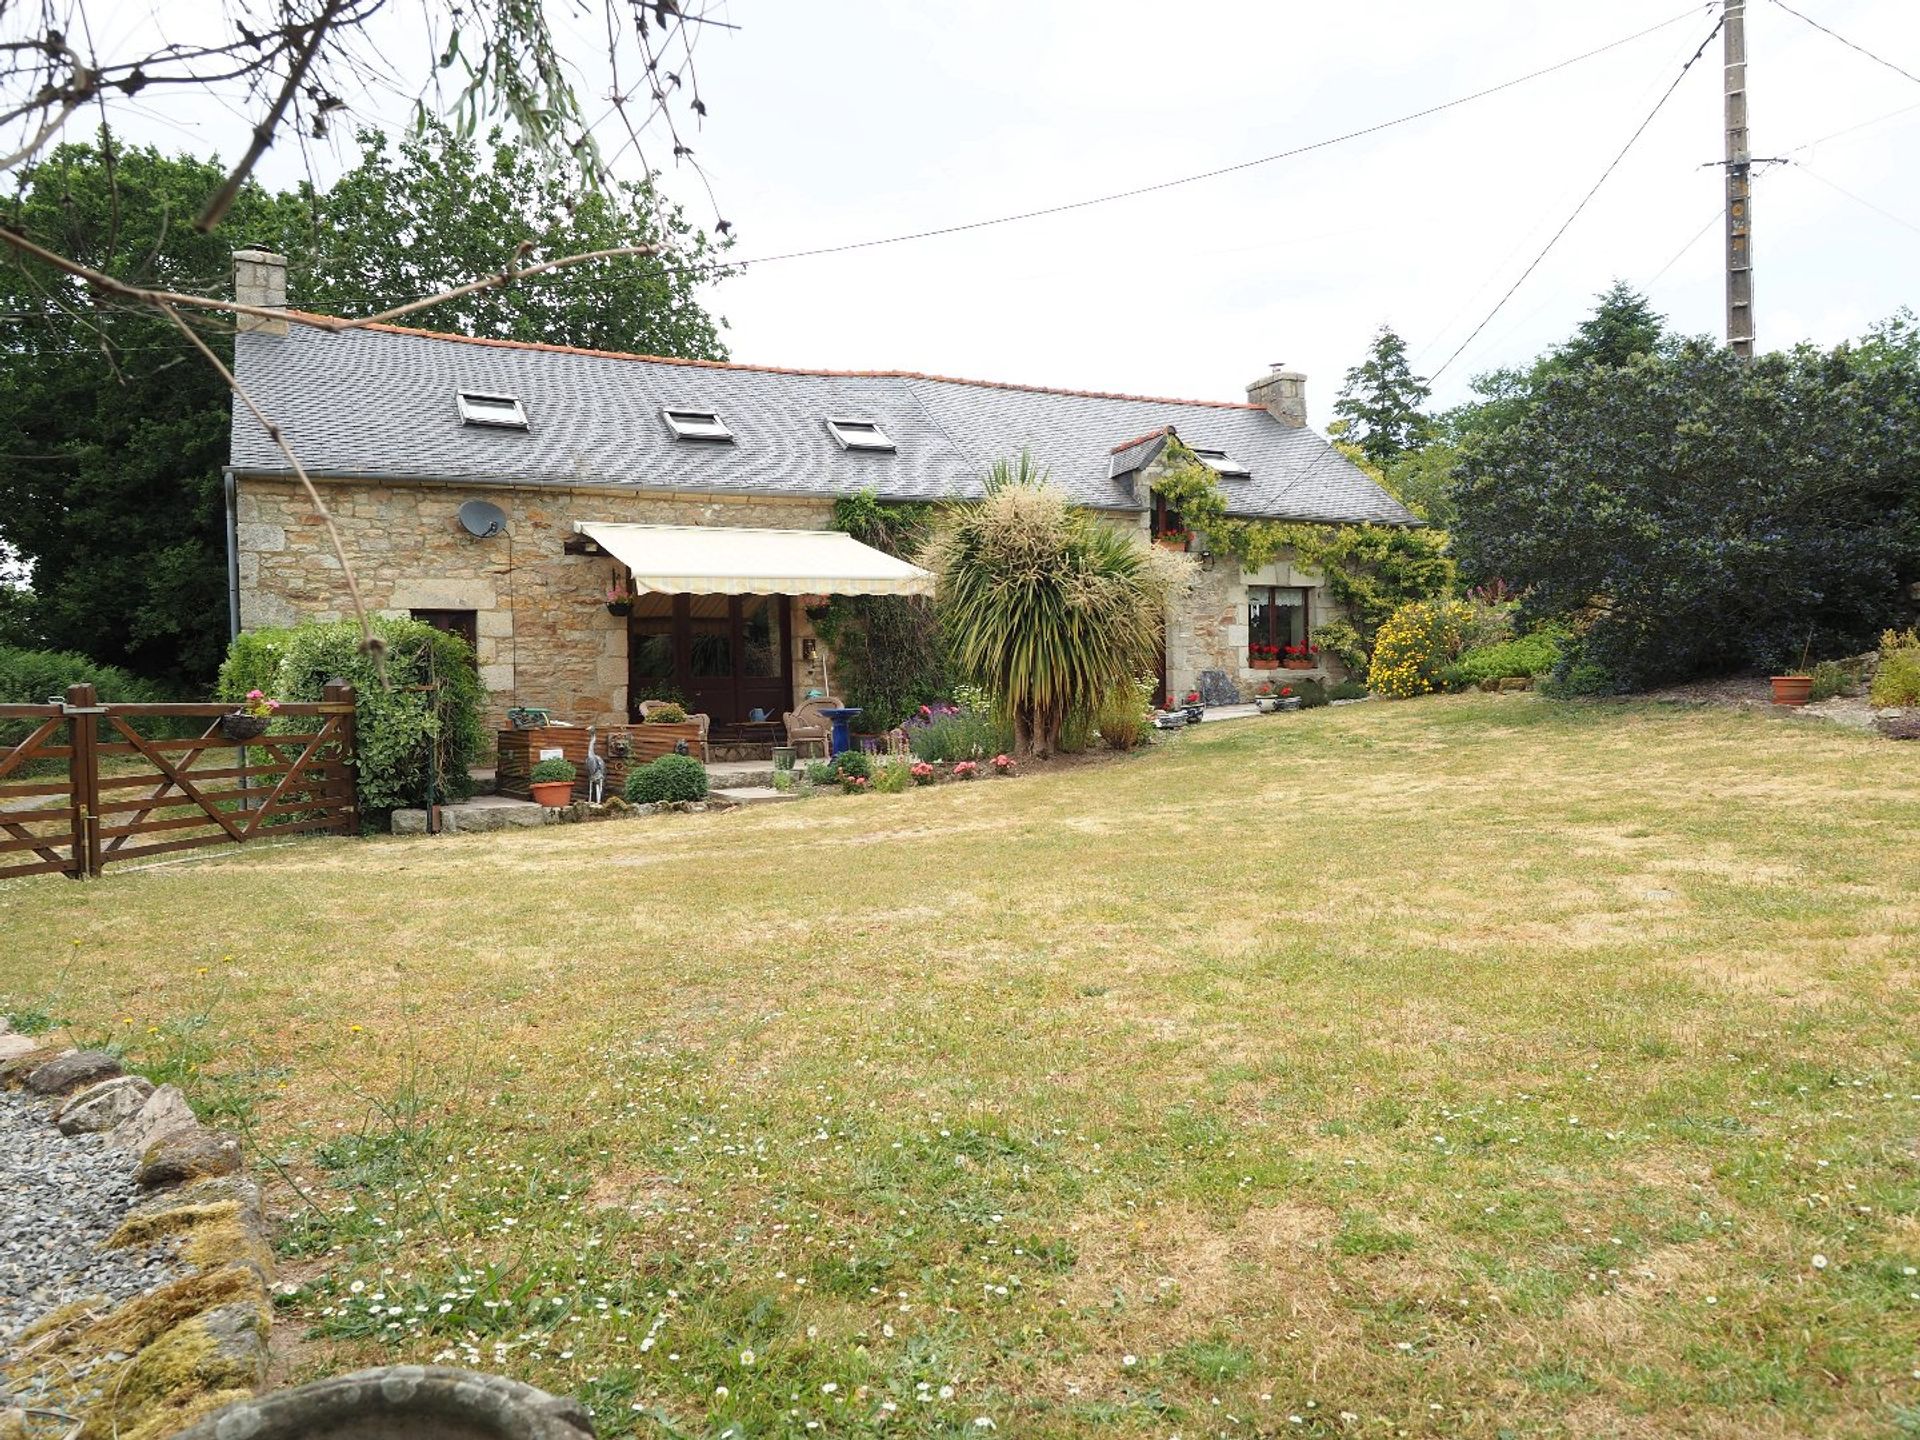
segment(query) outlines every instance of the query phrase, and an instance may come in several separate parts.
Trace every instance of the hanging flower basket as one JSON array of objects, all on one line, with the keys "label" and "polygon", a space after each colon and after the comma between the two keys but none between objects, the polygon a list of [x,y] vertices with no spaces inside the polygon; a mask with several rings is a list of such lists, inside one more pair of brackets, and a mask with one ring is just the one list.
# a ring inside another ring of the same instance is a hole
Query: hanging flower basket
[{"label": "hanging flower basket", "polygon": [[270,722],[271,716],[250,714],[243,711],[235,711],[223,715],[220,720],[220,731],[227,740],[243,743],[257,738],[265,733]]}]

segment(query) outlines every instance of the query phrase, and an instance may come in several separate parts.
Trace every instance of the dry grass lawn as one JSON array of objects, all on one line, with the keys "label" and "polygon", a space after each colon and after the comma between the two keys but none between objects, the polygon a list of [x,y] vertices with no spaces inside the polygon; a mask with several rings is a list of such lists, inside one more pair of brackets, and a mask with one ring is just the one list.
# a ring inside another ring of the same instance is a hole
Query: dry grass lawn
[{"label": "dry grass lawn", "polygon": [[1779,717],[1473,695],[1211,726],[1154,754],[1042,777],[740,812],[424,842],[318,842],[105,878],[0,886],[0,1007],[115,1043],[247,1136],[283,1212],[285,1379],[393,1359],[479,1365],[586,1398],[604,1435],[1055,1435],[1844,1436],[1920,1433],[1920,750]]}]

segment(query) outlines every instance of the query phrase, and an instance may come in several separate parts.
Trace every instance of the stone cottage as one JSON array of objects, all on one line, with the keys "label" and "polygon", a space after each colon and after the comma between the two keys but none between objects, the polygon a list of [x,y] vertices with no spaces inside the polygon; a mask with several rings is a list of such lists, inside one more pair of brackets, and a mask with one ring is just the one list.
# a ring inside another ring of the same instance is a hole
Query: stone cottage
[{"label": "stone cottage", "polygon": [[[542,706],[577,723],[625,721],[647,690],[670,685],[711,716],[716,734],[789,709],[797,697],[831,684],[831,662],[807,627],[805,599],[833,593],[899,593],[923,587],[919,571],[830,530],[834,498],[870,491],[883,500],[938,501],[978,497],[990,463],[1027,451],[1075,501],[1153,536],[1178,522],[1157,505],[1150,482],[1171,430],[1215,470],[1234,515],[1314,522],[1416,523],[1411,515],[1307,426],[1303,376],[1277,368],[1250,384],[1245,401],[1172,400],[888,371],[848,372],[656,358],[373,326],[342,332],[242,316],[235,357],[238,380],[275,420],[324,494],[370,609],[417,616],[471,640],[497,724],[509,706]],[[344,617],[349,601],[323,525],[277,446],[244,408],[236,406],[226,487],[233,629]],[[1243,688],[1255,681],[1249,646],[1303,642],[1331,611],[1319,577],[1282,560],[1254,571],[1202,552],[1197,584],[1168,617],[1164,683],[1182,692],[1212,670]],[[245,304],[285,307],[285,262],[266,251],[237,252],[237,295]],[[608,606],[609,586],[631,586],[631,606]]]}]

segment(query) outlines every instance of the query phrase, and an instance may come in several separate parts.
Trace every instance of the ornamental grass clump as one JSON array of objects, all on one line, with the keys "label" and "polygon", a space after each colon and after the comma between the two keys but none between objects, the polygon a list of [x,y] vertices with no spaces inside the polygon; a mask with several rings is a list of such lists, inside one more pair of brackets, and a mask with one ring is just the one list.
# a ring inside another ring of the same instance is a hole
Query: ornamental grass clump
[{"label": "ornamental grass clump", "polygon": [[922,560],[937,577],[937,598],[956,676],[985,690],[1012,724],[1012,753],[1048,755],[1058,749],[1062,728],[1075,709],[1091,712],[1136,675],[1155,669],[1168,598],[1191,579],[1192,563],[1079,510],[1023,456],[1016,464],[996,463],[988,477],[986,499],[954,509],[939,527]]}]

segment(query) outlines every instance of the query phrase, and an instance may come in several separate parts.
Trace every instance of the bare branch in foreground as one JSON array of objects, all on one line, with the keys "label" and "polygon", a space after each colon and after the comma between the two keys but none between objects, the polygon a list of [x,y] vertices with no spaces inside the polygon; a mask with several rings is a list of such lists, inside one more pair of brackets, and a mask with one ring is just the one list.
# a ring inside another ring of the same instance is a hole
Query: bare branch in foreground
[{"label": "bare branch in foreground", "polygon": [[271,420],[231,371],[170,304],[158,303],[158,308],[203,356],[266,432],[291,466],[324,524],[347,585],[362,638],[361,647],[380,664],[385,642],[373,632],[356,577],[331,514],[278,424]]},{"label": "bare branch in foreground", "polygon": [[[17,251],[87,283],[91,287],[132,303],[163,307],[183,307],[295,323],[335,333],[383,323],[464,296],[508,285],[537,275],[600,259],[653,257],[663,253],[660,245],[620,247],[589,251],[522,266],[509,265],[500,272],[374,315],[356,318],[321,315],[303,311],[257,306],[180,292],[136,286],[40,246],[15,230],[0,225],[0,240]],[[532,242],[522,242],[515,257],[525,255]]]}]

